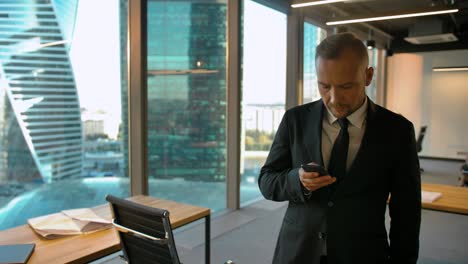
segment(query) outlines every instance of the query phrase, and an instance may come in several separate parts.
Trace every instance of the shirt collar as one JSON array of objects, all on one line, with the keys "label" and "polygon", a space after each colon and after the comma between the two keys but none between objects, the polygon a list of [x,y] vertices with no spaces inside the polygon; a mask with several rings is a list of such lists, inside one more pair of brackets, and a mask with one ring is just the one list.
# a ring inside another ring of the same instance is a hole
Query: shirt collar
[{"label": "shirt collar", "polygon": [[[366,95],[364,103],[355,111],[350,115],[347,118],[350,124],[358,128],[362,128],[363,125],[367,115],[368,101],[367,97]],[[332,114],[328,108],[329,107],[325,107],[327,111],[326,112],[326,116],[328,121],[331,125],[337,121],[337,118]]]}]

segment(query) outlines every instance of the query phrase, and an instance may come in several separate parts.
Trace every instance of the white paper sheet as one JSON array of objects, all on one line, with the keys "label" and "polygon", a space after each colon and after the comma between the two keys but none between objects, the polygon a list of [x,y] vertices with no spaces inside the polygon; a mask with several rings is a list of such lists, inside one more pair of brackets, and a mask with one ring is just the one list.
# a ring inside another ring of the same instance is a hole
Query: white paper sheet
[{"label": "white paper sheet", "polygon": [[432,203],[433,202],[442,196],[442,194],[438,192],[431,192],[422,190],[422,194],[421,192],[422,198],[422,202],[428,203]]}]

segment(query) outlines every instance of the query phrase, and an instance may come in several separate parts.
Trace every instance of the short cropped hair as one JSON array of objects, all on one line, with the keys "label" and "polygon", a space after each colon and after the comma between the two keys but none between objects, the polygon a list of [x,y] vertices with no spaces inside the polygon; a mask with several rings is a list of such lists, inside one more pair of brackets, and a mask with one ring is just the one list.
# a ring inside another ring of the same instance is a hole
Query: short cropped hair
[{"label": "short cropped hair", "polygon": [[369,61],[366,47],[361,40],[357,38],[354,34],[347,32],[342,33],[331,35],[326,38],[317,46],[316,50],[315,61],[319,58],[326,59],[336,59],[340,57],[344,50],[349,50],[354,52],[360,57],[367,68]]}]

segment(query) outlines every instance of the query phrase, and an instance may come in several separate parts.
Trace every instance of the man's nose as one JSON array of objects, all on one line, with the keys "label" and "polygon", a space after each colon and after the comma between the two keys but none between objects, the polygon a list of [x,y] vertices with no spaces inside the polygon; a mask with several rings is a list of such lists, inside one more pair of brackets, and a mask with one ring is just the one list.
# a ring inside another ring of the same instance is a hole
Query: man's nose
[{"label": "man's nose", "polygon": [[329,92],[330,98],[330,102],[332,103],[336,103],[338,99],[338,95],[335,87],[331,87]]}]

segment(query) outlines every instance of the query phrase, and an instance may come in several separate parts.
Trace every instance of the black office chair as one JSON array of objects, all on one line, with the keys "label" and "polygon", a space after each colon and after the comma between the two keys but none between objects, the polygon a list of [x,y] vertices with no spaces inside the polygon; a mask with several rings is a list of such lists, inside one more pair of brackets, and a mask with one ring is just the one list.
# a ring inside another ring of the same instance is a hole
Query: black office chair
[{"label": "black office chair", "polygon": [[[418,153],[422,151],[422,144],[427,128],[427,126],[421,126],[418,137],[416,141],[416,145],[417,151]],[[419,169],[421,170],[419,171],[424,172],[424,169],[422,168]]]},{"label": "black office chair", "polygon": [[416,142],[417,150],[418,153],[422,151],[422,144],[427,128],[427,126],[421,126],[418,137]]},{"label": "black office chair", "polygon": [[111,205],[113,217],[113,225],[118,231],[124,256],[122,256],[127,263],[146,264],[144,263],[180,264],[169,219],[169,212],[165,210],[146,206],[110,195],[106,195],[106,199]]}]

